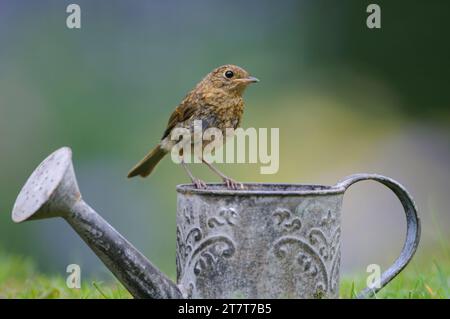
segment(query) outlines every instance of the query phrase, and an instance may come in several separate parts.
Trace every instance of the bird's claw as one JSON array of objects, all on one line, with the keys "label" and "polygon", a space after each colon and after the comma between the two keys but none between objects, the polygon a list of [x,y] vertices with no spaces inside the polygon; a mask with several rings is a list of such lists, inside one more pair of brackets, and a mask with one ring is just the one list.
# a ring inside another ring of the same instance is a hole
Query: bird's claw
[{"label": "bird's claw", "polygon": [[194,179],[193,181],[192,179],[193,185],[194,183],[195,188],[200,189],[206,189],[207,187],[206,183],[203,181],[199,179]]},{"label": "bird's claw", "polygon": [[238,190],[239,189],[245,189],[244,185],[241,183],[229,178],[224,178],[224,180],[223,180],[225,184],[228,189]]}]

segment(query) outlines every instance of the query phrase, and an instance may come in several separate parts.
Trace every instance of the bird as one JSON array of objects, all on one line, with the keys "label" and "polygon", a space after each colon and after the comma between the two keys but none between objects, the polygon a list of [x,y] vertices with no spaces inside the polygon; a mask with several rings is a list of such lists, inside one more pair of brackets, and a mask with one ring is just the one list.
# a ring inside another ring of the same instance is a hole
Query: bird
[{"label": "bird", "polygon": [[[206,75],[184,98],[171,115],[165,130],[159,143],[140,161],[129,171],[128,178],[137,176],[146,177],[151,174],[156,166],[164,156],[172,150],[177,141],[171,139],[171,132],[177,128],[184,128],[194,132],[194,121],[202,121],[202,131],[214,127],[224,132],[228,128],[237,129],[240,125],[244,109],[243,93],[248,86],[259,81],[256,77],[252,76],[244,68],[230,64],[226,64],[216,68]],[[200,160],[222,179],[227,188],[234,189],[243,188],[243,184],[235,181],[224,174],[203,158]],[[186,160],[181,152],[180,162],[193,184],[197,188],[207,188],[206,183],[194,176],[186,164]],[[231,137],[224,134],[225,139]],[[191,141],[190,147],[195,147]]]}]

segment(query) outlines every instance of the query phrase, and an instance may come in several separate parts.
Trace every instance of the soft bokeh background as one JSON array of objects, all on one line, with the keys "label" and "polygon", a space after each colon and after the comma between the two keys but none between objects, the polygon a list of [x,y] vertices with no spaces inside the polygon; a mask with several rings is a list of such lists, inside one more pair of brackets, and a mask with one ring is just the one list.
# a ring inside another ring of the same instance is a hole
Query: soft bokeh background
[{"label": "soft bokeh background", "polygon": [[[415,197],[423,224],[423,236],[417,258],[448,255],[450,190],[450,58],[448,15],[450,4],[446,1],[375,1],[382,6],[382,30],[368,30],[365,24],[367,1],[150,1],[75,1],[82,9],[82,30],[68,30],[65,25],[67,1],[0,1],[0,248],[10,254],[32,256],[42,271],[65,274],[66,264],[81,264],[84,275],[109,277],[109,273],[66,223],[57,219],[16,225],[11,222],[10,213],[16,196],[32,170],[51,152],[65,144],[73,149],[75,169],[84,198],[170,277],[175,275],[175,240],[176,184],[187,182],[185,173],[169,160],[164,160],[150,178],[126,180],[126,173],[160,137],[171,111],[202,76],[218,65],[232,62],[249,70],[262,81],[247,91],[244,127],[280,127],[280,171],[274,175],[259,175],[259,165],[228,164],[220,166],[225,172],[241,181],[311,183],[333,184],[342,177],[357,172],[375,172],[389,176],[403,183]],[[399,254],[405,233],[405,222],[399,201],[383,186],[368,182],[352,187],[345,198],[343,228],[343,271],[348,274],[364,271],[367,264],[378,263],[385,267]],[[205,168],[194,168],[206,180],[217,181]]]}]

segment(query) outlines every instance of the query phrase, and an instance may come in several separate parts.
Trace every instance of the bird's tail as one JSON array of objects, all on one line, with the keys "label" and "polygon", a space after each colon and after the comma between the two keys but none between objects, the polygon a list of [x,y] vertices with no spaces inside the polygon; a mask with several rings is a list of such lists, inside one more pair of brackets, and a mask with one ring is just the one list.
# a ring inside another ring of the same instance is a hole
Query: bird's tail
[{"label": "bird's tail", "polygon": [[128,178],[130,178],[139,175],[143,177],[148,176],[159,162],[166,154],[167,152],[158,145],[145,156],[139,163],[134,166],[128,174]]}]

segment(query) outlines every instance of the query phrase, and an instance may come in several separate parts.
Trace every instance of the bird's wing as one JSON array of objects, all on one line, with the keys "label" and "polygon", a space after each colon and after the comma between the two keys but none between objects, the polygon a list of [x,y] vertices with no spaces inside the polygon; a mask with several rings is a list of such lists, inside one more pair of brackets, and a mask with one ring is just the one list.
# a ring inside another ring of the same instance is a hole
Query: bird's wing
[{"label": "bird's wing", "polygon": [[166,129],[164,132],[162,139],[166,138],[177,124],[185,121],[191,117],[194,114],[198,107],[195,103],[188,103],[191,101],[183,101],[175,110],[171,115],[168,122]]}]

